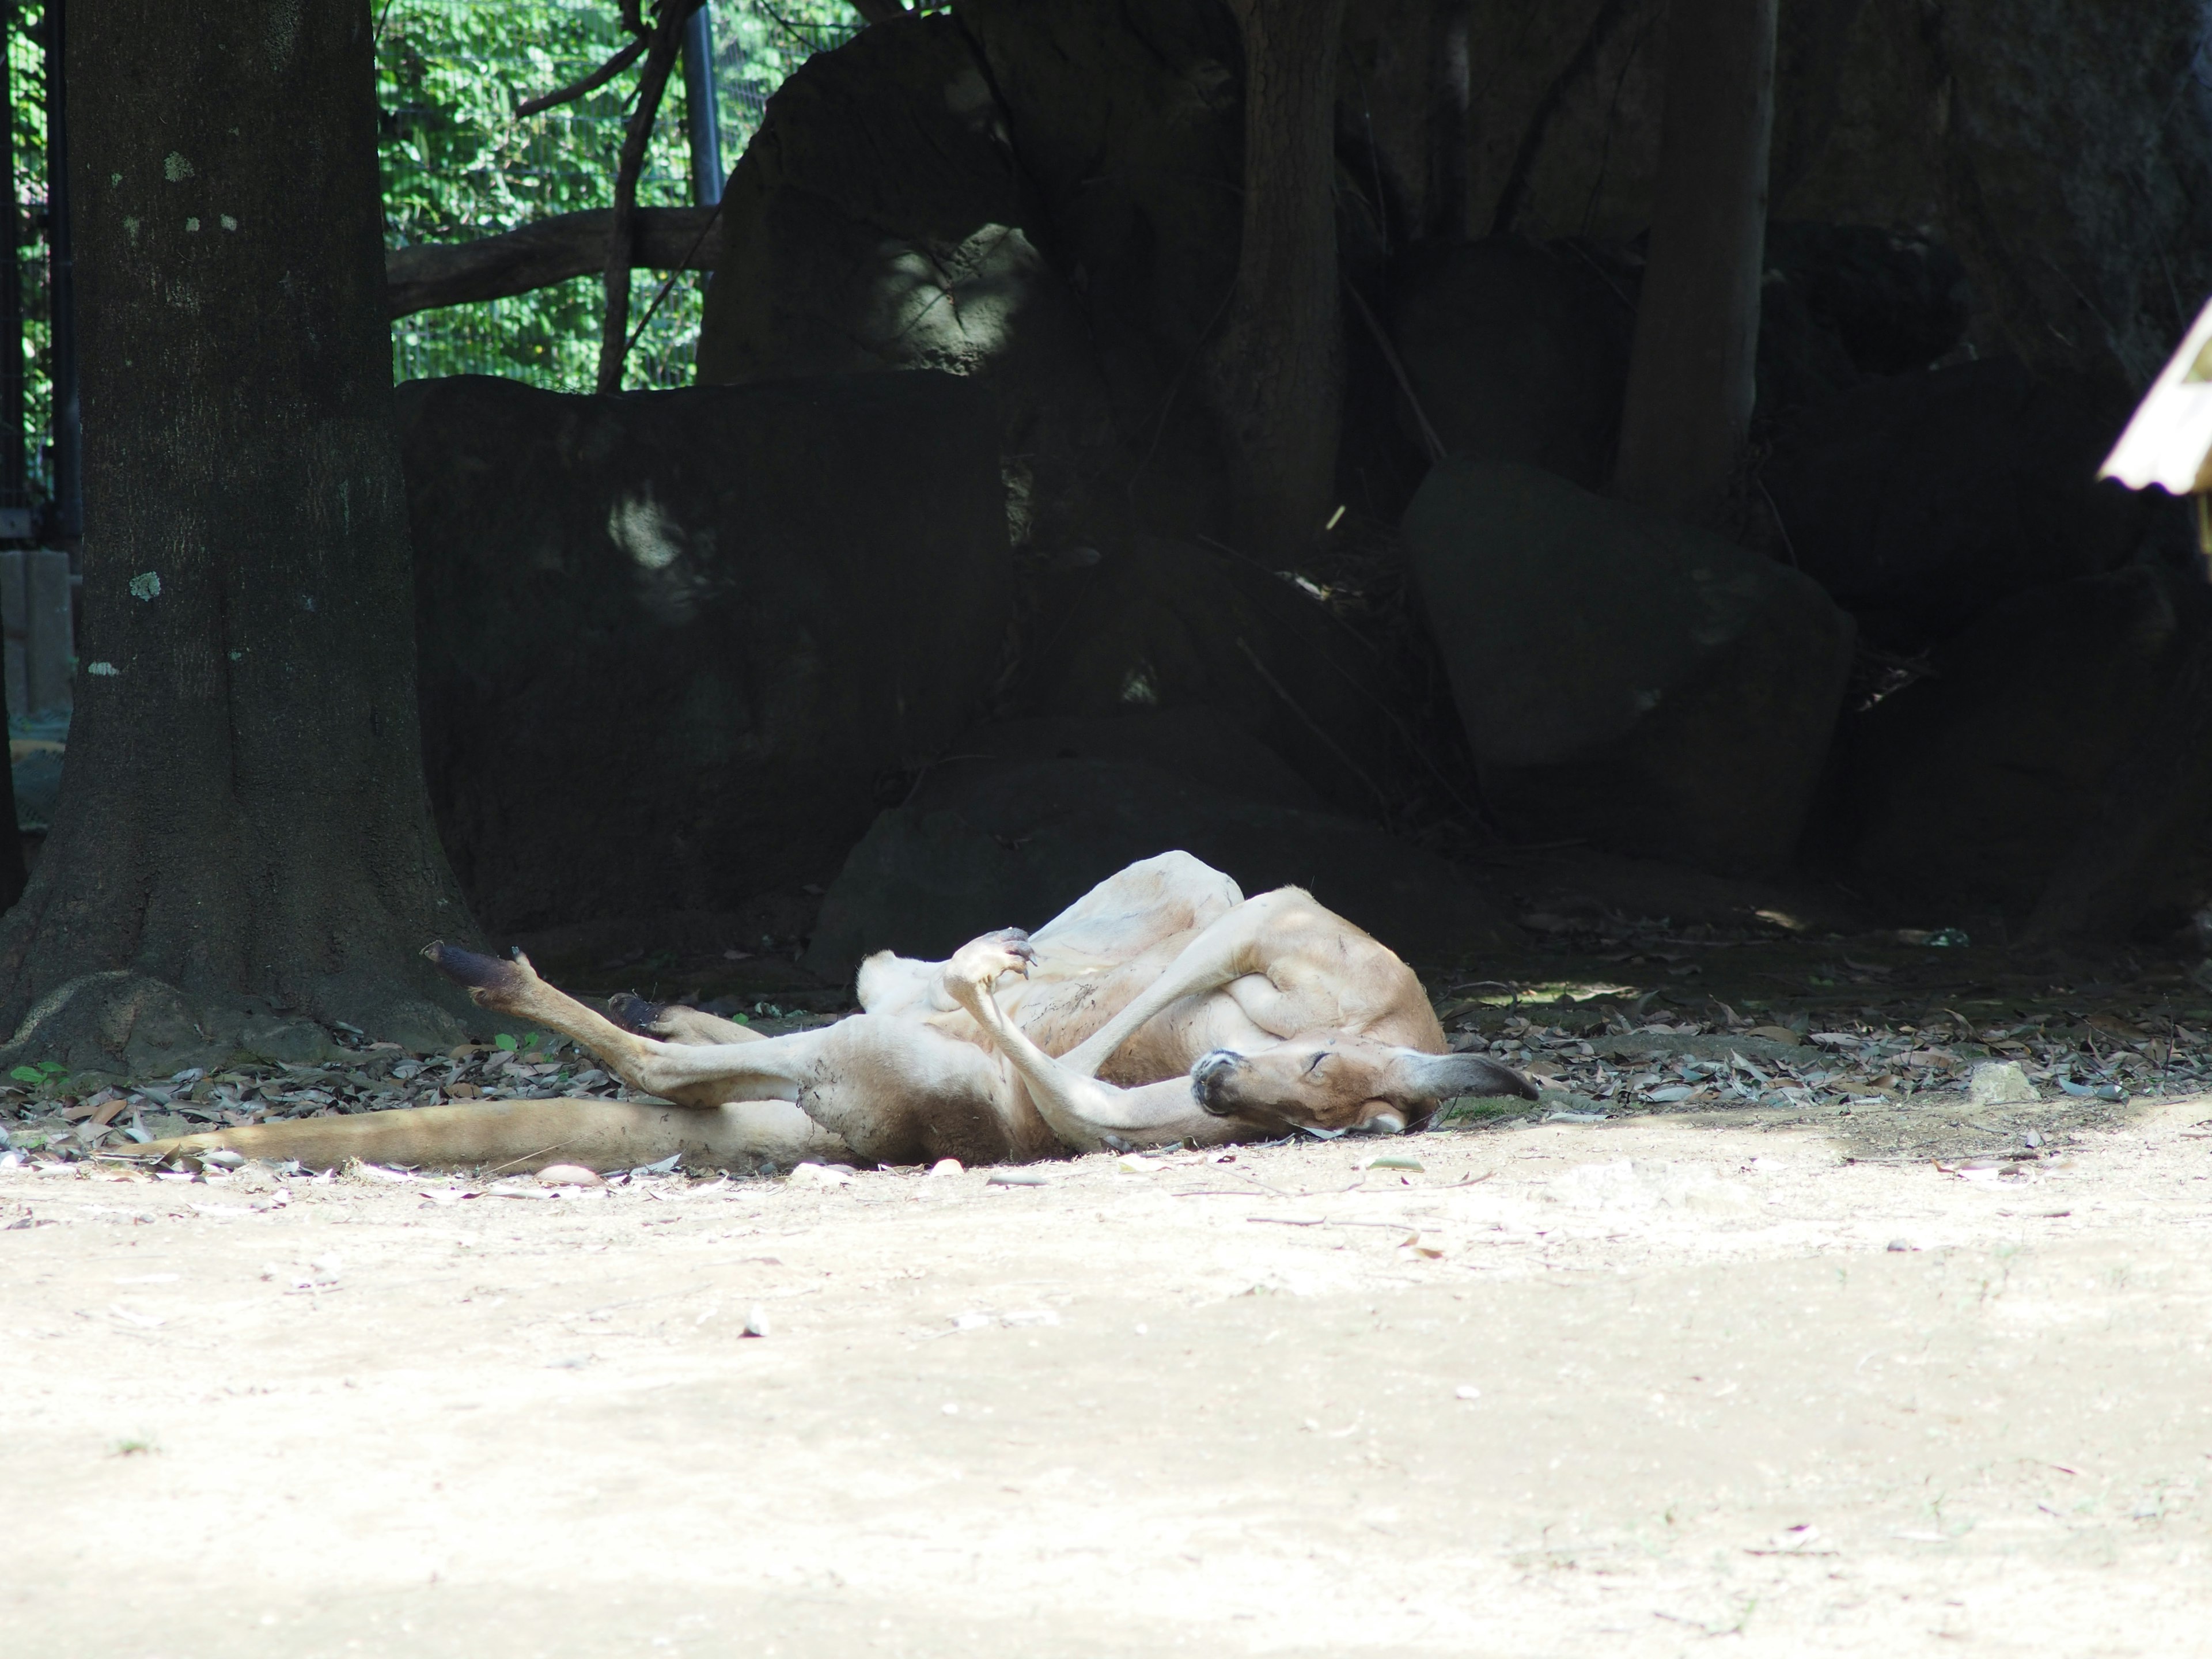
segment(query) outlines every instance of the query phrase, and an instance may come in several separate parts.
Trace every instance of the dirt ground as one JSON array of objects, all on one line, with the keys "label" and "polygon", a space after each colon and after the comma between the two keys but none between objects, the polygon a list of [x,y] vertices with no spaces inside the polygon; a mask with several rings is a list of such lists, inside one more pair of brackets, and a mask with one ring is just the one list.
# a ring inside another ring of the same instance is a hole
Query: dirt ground
[{"label": "dirt ground", "polygon": [[[2204,1097],[2123,1109],[2022,1159],[2019,1109],[1988,1133],[1982,1164],[1851,1158],[1911,1136],[1753,1111],[1452,1128],[1418,1137],[1044,1166],[1042,1186],[988,1186],[986,1174],[863,1173],[847,1184],[672,1177],[548,1198],[502,1198],[447,1178],[155,1178],[90,1164],[0,1171],[0,1490],[11,1523],[0,1582],[0,1651],[11,1658],[505,1655],[1526,1655],[1944,1652],[2175,1655],[2212,1649],[2212,1107]],[[1419,1170],[1358,1169],[1376,1152],[1414,1157]]]}]

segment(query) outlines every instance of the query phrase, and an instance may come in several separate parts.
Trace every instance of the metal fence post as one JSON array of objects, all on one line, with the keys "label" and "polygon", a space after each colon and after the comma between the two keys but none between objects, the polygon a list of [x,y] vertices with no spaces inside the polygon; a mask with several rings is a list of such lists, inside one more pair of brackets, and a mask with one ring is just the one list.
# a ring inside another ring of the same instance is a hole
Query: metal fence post
[{"label": "metal fence post", "polygon": [[696,205],[713,206],[720,201],[725,179],[721,154],[718,99],[715,88],[714,35],[711,0],[703,0],[687,21],[683,40],[684,85],[694,201]]}]

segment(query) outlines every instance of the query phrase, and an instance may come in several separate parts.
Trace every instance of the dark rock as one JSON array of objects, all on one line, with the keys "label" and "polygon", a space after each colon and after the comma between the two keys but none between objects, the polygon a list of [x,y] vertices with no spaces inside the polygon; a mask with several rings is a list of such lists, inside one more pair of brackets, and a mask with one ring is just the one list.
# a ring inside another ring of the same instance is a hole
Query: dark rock
[{"label": "dark rock", "polygon": [[[2166,0],[1805,0],[1781,7],[1771,178],[1773,214],[1778,220],[1929,230],[1961,258],[1974,294],[1971,336],[1984,353],[2010,349],[2036,364],[2139,386],[2148,383],[2212,280],[2212,108],[2201,87],[2203,19],[2198,8]],[[1574,0],[1574,3],[1461,7],[1478,93],[1465,104],[1468,223],[1475,232],[1627,240],[1648,226],[1660,133],[1666,0]],[[1372,120],[1398,154],[1389,170],[1404,178],[1430,154],[1435,106],[1401,94],[1401,107],[1387,120],[1377,95]],[[1348,24],[1347,38],[1380,29],[1401,53],[1418,51],[1425,15],[1390,10]],[[1344,88],[1340,129],[1358,131],[1366,117],[1364,84]]]},{"label": "dark rock", "polygon": [[1606,848],[1726,872],[1778,868],[1791,857],[1838,712],[1853,639],[1850,621],[1803,575],[1679,523],[1593,495],[1524,465],[1451,462],[1435,469],[1408,513],[1404,532],[1490,806],[1517,836],[1535,841],[1584,836]]},{"label": "dark rock", "polygon": [[1391,695],[1391,669],[1305,591],[1272,572],[1204,546],[1141,538],[1088,568],[1063,573],[1047,584],[1016,695],[1021,708],[1042,714],[1095,718],[1146,708],[1207,708],[1225,714],[1261,745],[1276,753],[1338,809],[1372,816],[1401,793],[1404,775],[1415,763],[1381,701]]},{"label": "dark rock", "polygon": [[1971,300],[1963,264],[1954,252],[1927,236],[1870,226],[1777,222],[1768,227],[1765,262],[1768,270],[1802,301],[1811,320],[1832,331],[1854,368],[1863,374],[1887,375],[1927,368],[1954,347],[1966,331]]},{"label": "dark rock", "polygon": [[[1610,472],[1640,290],[1641,261],[1633,251],[1573,240],[1540,245],[1516,236],[1412,248],[1401,261],[1392,335],[1423,410],[1449,453],[1468,459],[1523,461],[1595,489]],[[1866,376],[1924,368],[1957,343],[1966,319],[1964,276],[1957,258],[1927,239],[1860,227],[1779,224],[1770,228],[1757,362],[1759,414],[1767,419],[1849,390]],[[1409,438],[1419,435],[1401,398],[1397,404]]]},{"label": "dark rock", "polygon": [[994,398],[983,382],[918,372],[601,398],[566,397],[485,377],[408,383],[397,394],[416,568],[422,714],[426,770],[446,849],[483,924],[501,932],[675,908],[735,909],[750,895],[828,876],[878,810],[877,784],[936,753],[969,720],[1000,665],[1010,574]]},{"label": "dark rock", "polygon": [[923,957],[941,957],[978,934],[1007,925],[1037,927],[1118,869],[1164,851],[1182,849],[1232,876],[1249,896],[1285,884],[1298,884],[1411,960],[1453,962],[1498,945],[1510,929],[1485,893],[1449,863],[1358,820],[1257,800],[1233,792],[1247,748],[1213,759],[1212,773],[1226,787],[1128,760],[951,761],[933,770],[913,801],[879,816],[829,890],[805,964],[822,975],[848,975],[865,954],[883,947]]},{"label": "dark rock", "polygon": [[1005,454],[1020,458],[1015,534],[1059,546],[1093,517],[1087,483],[1116,442],[1081,307],[1039,248],[1048,214],[1009,143],[1006,116],[961,26],[942,14],[866,29],[847,45],[810,58],[770,100],[762,127],[731,176],[722,204],[726,252],[708,295],[696,356],[699,383],[750,382],[798,375],[922,368],[988,376],[1000,388]]},{"label": "dark rock", "polygon": [[762,127],[732,175],[723,205],[726,250],[707,301],[697,356],[701,382],[746,381],[799,374],[925,368],[988,377],[1000,387],[1018,542],[1054,550],[1114,538],[1125,518],[1218,529],[1220,471],[1202,398],[1176,396],[1235,276],[1243,131],[1235,80],[1237,33],[1228,14],[1148,0],[1075,0],[1051,6],[981,3],[878,26],[804,64],[770,100]]},{"label": "dark rock", "polygon": [[1047,207],[1052,232],[1042,245],[1079,299],[1121,444],[1115,479],[1141,526],[1165,534],[1220,529],[1224,507],[1220,443],[1193,368],[1219,324],[1238,269],[1244,179],[1241,36],[1229,8],[1160,0],[962,0],[956,10],[1000,97],[1014,154]]},{"label": "dark rock", "polygon": [[1814,315],[1800,290],[1771,270],[1763,283],[1755,368],[1755,415],[1762,422],[1809,403],[1818,402],[1856,386],[1862,378],[1836,332]]},{"label": "dark rock", "polygon": [[1392,335],[1423,409],[1449,453],[1475,459],[1524,461],[1595,489],[1609,470],[1634,321],[1633,277],[1626,288],[1585,254],[1504,236],[1471,243],[1413,249],[1402,263]]},{"label": "dark rock", "polygon": [[1780,432],[1762,476],[1797,564],[1859,618],[1871,638],[1894,649],[1913,649],[1945,636],[2009,593],[2110,569],[2127,559],[2153,529],[2158,507],[2094,476],[2130,410],[2125,395],[2073,377],[2036,379],[2015,359],[1995,359],[1869,383],[1802,412]]},{"label": "dark rock", "polygon": [[[1218,708],[1200,706],[1168,708],[1139,708],[1103,717],[1022,718],[989,722],[961,733],[940,764],[986,761],[1004,767],[1056,760],[1077,760],[1147,767],[1182,782],[1223,791],[1248,799],[1313,811],[1328,810],[1321,796],[1273,751],[1254,742],[1248,729]],[[934,800],[934,769],[921,780],[921,800]]]},{"label": "dark rock", "polygon": [[1860,880],[1931,915],[1978,905],[2021,921],[2064,884],[2075,891],[2051,933],[2118,932],[2161,909],[2179,916],[2206,896],[2207,809],[2212,803],[2204,729],[2212,718],[2205,659],[2212,641],[2212,591],[2157,568],[2136,567],[2014,595],[1936,653],[1934,674],[1885,699],[1847,726]]},{"label": "dark rock", "polygon": [[2203,207],[2212,187],[2212,121],[2202,81],[2205,23],[2201,8],[2165,0],[1946,0],[1933,9],[1893,4],[1866,8],[1921,54],[1922,112],[1943,182],[1942,235],[1963,258],[1988,328],[1977,331],[1989,349],[2006,345],[2042,370],[2077,373],[2124,386],[2142,386],[2154,375],[2200,296],[2212,289],[2212,218]]}]

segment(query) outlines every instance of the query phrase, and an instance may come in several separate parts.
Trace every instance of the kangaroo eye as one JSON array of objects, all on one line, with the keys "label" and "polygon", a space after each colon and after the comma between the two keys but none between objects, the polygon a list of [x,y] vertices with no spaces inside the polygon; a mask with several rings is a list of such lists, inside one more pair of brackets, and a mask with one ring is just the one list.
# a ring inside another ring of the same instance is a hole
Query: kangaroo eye
[{"label": "kangaroo eye", "polygon": [[1328,1056],[1326,1052],[1316,1054],[1307,1068],[1308,1074],[1317,1069]]}]

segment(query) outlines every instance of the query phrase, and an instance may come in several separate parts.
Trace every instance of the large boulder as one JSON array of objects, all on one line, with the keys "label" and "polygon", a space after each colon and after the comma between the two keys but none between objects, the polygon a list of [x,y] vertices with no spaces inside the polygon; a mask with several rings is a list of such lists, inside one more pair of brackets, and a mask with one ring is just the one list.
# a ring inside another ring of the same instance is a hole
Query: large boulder
[{"label": "large boulder", "polygon": [[1846,726],[1848,809],[1855,817],[1856,879],[1867,888],[1937,915],[2002,912],[2014,923],[2037,919],[2052,933],[2122,932],[2154,915],[2177,920],[2212,894],[2206,868],[2212,787],[2212,588],[2156,567],[2136,566],[2014,595],[1935,653],[1933,673],[1881,702]]},{"label": "large boulder", "polygon": [[1597,496],[1539,470],[1511,464],[1447,462],[1432,471],[1406,516],[1405,537],[1490,808],[1522,839],[1587,838],[1604,847],[1729,873],[1774,869],[1790,860],[1826,750],[1852,653],[1853,627],[1814,583],[1798,572],[1677,522]]},{"label": "large boulder", "polygon": [[[1931,232],[1961,257],[1973,294],[1972,337],[1985,353],[2009,348],[2036,364],[2142,386],[2154,374],[2197,297],[2212,289],[2212,108],[2200,89],[2202,9],[2172,0],[1802,0],[1781,7],[1771,203],[1776,219]],[[1350,75],[1340,92],[1340,131],[1375,133],[1407,199],[1423,198],[1413,179],[1442,174],[1459,198],[1451,210],[1470,233],[1627,240],[1648,227],[1660,131],[1666,0],[1486,0],[1409,16],[1405,5],[1360,0],[1347,20],[1347,39],[1388,39],[1398,72],[1382,92]],[[1455,22],[1475,93],[1461,109],[1444,111],[1433,89],[1443,79],[1407,38],[1442,54]],[[1438,166],[1439,139],[1457,141]]]},{"label": "large boulder", "polygon": [[826,896],[804,963],[825,977],[847,975],[873,949],[933,958],[997,927],[1037,927],[1118,869],[1164,851],[1182,849],[1232,876],[1247,894],[1297,884],[1413,961],[1453,963],[1498,948],[1512,931],[1488,896],[1449,863],[1364,822],[1282,802],[1287,788],[1279,763],[1225,720],[1207,731],[1204,717],[1170,716],[1164,722],[1139,714],[1118,735],[1115,721],[1027,722],[965,737],[901,807],[884,812],[854,850]]},{"label": "large boulder", "polygon": [[1124,522],[1218,529],[1224,500],[1211,417],[1185,382],[1236,272],[1242,149],[1237,27],[1226,11],[1161,0],[963,0],[957,9],[881,23],[802,65],[775,94],[724,196],[725,253],[706,303],[697,358],[702,381],[735,381],[833,369],[934,368],[988,376],[1001,386],[1017,539],[1053,551],[1115,539]]},{"label": "large boulder", "polygon": [[1014,528],[1018,538],[1059,545],[1093,517],[1087,480],[1105,467],[1117,441],[1079,298],[1041,251],[1050,212],[1010,143],[1006,118],[972,43],[951,15],[938,14],[868,28],[842,47],[811,57],[770,99],[762,126],[729,179],[721,206],[726,251],[708,295],[696,355],[700,383],[738,383],[830,373],[923,369],[992,378],[1000,386],[1005,454],[1021,458]]},{"label": "large boulder", "polygon": [[1890,648],[1912,650],[1951,633],[2009,593],[2109,570],[2127,559],[2159,525],[2159,503],[2096,479],[2097,469],[2130,413],[2126,394],[2073,375],[2034,376],[2019,360],[2002,357],[1870,382],[1802,411],[1779,433],[1761,477],[1800,567],[1858,617],[1870,637]]},{"label": "large boulder", "polygon": [[566,397],[488,377],[410,382],[396,394],[416,568],[422,718],[427,774],[445,848],[482,921],[501,932],[679,908],[732,909],[752,893],[829,876],[881,805],[877,789],[933,756],[973,717],[1000,665],[1009,612],[1009,564],[994,398],[984,382],[920,372],[606,397]]},{"label": "large boulder", "polygon": [[1765,256],[1770,298],[1778,283],[1792,292],[1812,320],[1832,332],[1854,369],[1863,375],[1891,375],[1927,368],[1958,344],[1968,325],[1972,299],[1963,264],[1955,253],[1925,234],[1864,225],[1777,222],[1767,227]]}]

